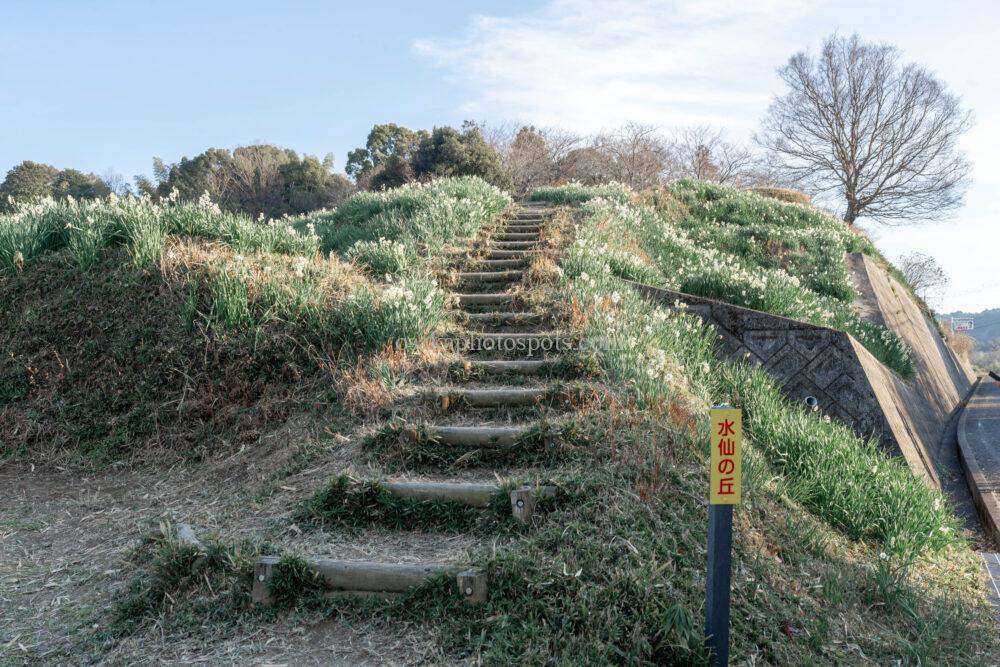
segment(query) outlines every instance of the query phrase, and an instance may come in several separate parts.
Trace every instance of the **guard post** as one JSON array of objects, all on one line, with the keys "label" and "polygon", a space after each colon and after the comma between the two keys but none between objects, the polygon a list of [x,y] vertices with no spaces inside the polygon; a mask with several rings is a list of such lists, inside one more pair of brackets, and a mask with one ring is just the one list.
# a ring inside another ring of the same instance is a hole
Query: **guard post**
[{"label": "guard post", "polygon": [[731,562],[732,558],[732,527],[733,505],[740,503],[742,487],[741,464],[742,442],[742,412],[727,404],[713,406],[710,411],[710,497],[708,535],[708,561],[706,585],[706,602],[705,641],[711,655],[711,664],[717,667],[728,665],[729,647]]}]

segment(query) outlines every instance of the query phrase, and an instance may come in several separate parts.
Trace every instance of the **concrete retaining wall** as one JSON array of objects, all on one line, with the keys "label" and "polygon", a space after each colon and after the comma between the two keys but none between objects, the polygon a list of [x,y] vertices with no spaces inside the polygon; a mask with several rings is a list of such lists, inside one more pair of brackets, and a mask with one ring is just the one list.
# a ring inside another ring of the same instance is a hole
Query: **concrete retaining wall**
[{"label": "concrete retaining wall", "polygon": [[948,457],[955,453],[942,450],[943,434],[949,419],[971,387],[972,373],[946,345],[934,327],[902,286],[865,255],[850,255],[849,261],[859,295],[856,304],[859,315],[888,328],[901,337],[913,349],[915,377],[907,382],[877,360],[855,339],[843,332],[695,296],[633,283],[647,297],[671,306],[680,302],[717,327],[722,351],[733,359],[743,359],[760,364],[781,383],[789,398],[803,401],[808,395],[818,399],[821,411],[851,426],[861,436],[875,435],[887,450],[904,457],[915,472],[940,488],[942,472],[949,473]]},{"label": "concrete retaining wall", "polygon": [[895,332],[912,349],[915,378],[907,383],[891,382],[887,379],[877,385],[885,388],[883,402],[891,401],[897,406],[900,417],[925,445],[930,456],[936,461],[948,453],[940,451],[943,443],[941,436],[944,425],[970,391],[975,378],[970,368],[958,358],[941,337],[933,323],[920,309],[910,296],[909,292],[869,257],[861,254],[852,254],[847,257],[858,294],[856,306],[860,315]]},{"label": "concrete retaining wall", "polygon": [[778,380],[790,398],[802,401],[808,396],[816,397],[822,412],[849,425],[861,436],[876,436],[886,449],[905,458],[914,470],[935,485],[940,486],[937,470],[927,451],[927,445],[908,424],[896,403],[907,390],[905,383],[879,362],[862,346],[846,333],[713,300],[636,283],[631,284],[644,295],[671,307],[681,304],[716,327],[722,353],[733,359],[757,363]]}]

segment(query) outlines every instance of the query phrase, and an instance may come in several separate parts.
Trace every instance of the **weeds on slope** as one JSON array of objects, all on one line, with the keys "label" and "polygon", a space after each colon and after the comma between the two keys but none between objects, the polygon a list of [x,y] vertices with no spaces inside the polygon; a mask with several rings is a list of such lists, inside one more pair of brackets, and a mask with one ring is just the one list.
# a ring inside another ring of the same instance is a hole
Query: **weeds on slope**
[{"label": "weeds on slope", "polygon": [[167,236],[184,236],[217,242],[239,253],[264,252],[306,256],[313,256],[319,248],[319,239],[306,228],[300,233],[280,221],[255,222],[243,215],[223,212],[205,196],[197,202],[177,202],[172,197],[158,203],[147,196],[117,198],[113,195],[106,199],[76,201],[71,198],[58,201],[48,198],[37,202],[17,204],[13,213],[0,215],[0,271],[22,271],[44,254],[67,248],[73,261],[84,271],[92,266],[104,248],[123,246],[127,248],[134,264],[142,269],[157,264]]},{"label": "weeds on slope", "polygon": [[590,186],[577,182],[573,182],[562,186],[552,186],[537,188],[529,196],[530,201],[558,204],[578,204],[596,198],[604,198],[624,204],[630,202],[633,198],[633,193],[628,187],[620,183],[612,183],[601,185]]},{"label": "weeds on slope", "polygon": [[[734,367],[714,359],[714,329],[681,308],[674,313],[644,299],[618,277],[623,272],[614,267],[645,265],[639,254],[646,244],[628,250],[648,233],[641,225],[651,225],[661,235],[669,233],[647,209],[628,217],[629,212],[597,199],[583,207],[584,223],[564,262],[566,296],[562,299],[583,312],[575,318],[586,323],[588,336],[602,337],[600,361],[610,376],[635,386],[649,403],[681,395],[696,395],[706,403],[725,397],[745,407],[752,440],[776,469],[786,474],[790,496],[854,538],[875,540],[884,548],[906,556],[958,545],[957,522],[940,493],[930,490],[902,464],[878,450],[874,443],[862,441],[847,427],[823,421],[786,400],[766,373],[756,368]],[[622,277],[631,278],[637,270],[630,270]]]},{"label": "weeds on slope", "polygon": [[[338,253],[346,256],[357,243],[399,242],[411,249],[419,249],[433,255],[446,244],[475,235],[483,225],[495,219],[511,205],[511,198],[507,193],[477,177],[442,178],[428,183],[413,183],[382,192],[359,192],[334,211],[309,214],[293,220],[293,226],[303,231],[313,228],[319,236],[321,251]],[[388,247],[361,246],[354,254],[369,258],[378,253],[384,254]]]},{"label": "weeds on slope", "polygon": [[[322,243],[309,221],[262,221],[225,213],[205,198],[195,203],[130,197],[81,202],[48,200],[19,206],[14,214],[0,216],[0,298],[6,306],[0,317],[0,340],[6,343],[0,362],[0,456],[26,456],[38,448],[72,450],[90,462],[104,464],[119,460],[153,440],[172,454],[210,451],[220,440],[246,444],[267,423],[286,418],[297,403],[286,399],[296,385],[315,385],[321,368],[334,369],[390,344],[427,339],[448,320],[444,292],[437,286],[427,255],[428,245],[474,232],[508,206],[510,197],[476,179],[446,179],[396,192],[362,194],[345,205],[355,222],[376,228],[390,218],[402,240],[366,242],[350,254],[351,263],[319,251]],[[165,422],[181,427],[183,422],[201,433],[165,433]],[[100,376],[105,396],[83,388]],[[276,411],[259,403],[266,396],[272,397]],[[372,221],[360,213],[375,207]],[[73,394],[74,400],[51,400]],[[226,427],[240,432],[224,435]]]},{"label": "weeds on slope", "polygon": [[[767,256],[767,242],[753,235],[762,225],[736,231],[723,219],[702,220],[693,216],[669,194],[660,192],[653,199],[661,213],[649,206],[622,204],[599,198],[583,204],[583,215],[601,220],[601,229],[588,239],[577,240],[610,255],[609,269],[617,276],[838,329],[851,333],[881,361],[907,379],[914,374],[909,348],[899,337],[882,327],[860,319],[852,312],[849,302],[831,294],[852,294],[843,255],[847,238],[859,238],[848,232],[835,233],[829,220],[821,227],[796,227],[795,217],[788,214],[788,230],[782,233],[780,221],[768,223],[768,233],[785,239],[784,244],[798,243],[795,256],[807,257],[813,240],[804,241],[811,236],[824,247],[832,247],[831,254],[820,254],[821,260],[801,259],[779,267],[756,257]],[[805,207],[773,201],[757,195],[741,193],[738,195],[762,200],[765,210],[800,209]],[[632,239],[630,247],[623,247],[615,239],[624,234]],[[750,214],[740,209],[740,220],[747,221]],[[744,245],[755,251],[743,254]]]}]

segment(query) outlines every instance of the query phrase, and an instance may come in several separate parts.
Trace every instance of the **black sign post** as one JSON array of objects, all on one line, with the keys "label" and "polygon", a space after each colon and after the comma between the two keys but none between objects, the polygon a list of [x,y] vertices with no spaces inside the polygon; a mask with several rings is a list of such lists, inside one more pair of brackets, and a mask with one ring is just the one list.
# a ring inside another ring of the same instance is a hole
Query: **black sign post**
[{"label": "black sign post", "polygon": [[708,539],[708,563],[706,587],[706,618],[705,627],[706,645],[711,653],[711,664],[719,667],[728,665],[729,647],[731,563],[732,559],[732,527],[733,505],[712,504],[709,508]]}]

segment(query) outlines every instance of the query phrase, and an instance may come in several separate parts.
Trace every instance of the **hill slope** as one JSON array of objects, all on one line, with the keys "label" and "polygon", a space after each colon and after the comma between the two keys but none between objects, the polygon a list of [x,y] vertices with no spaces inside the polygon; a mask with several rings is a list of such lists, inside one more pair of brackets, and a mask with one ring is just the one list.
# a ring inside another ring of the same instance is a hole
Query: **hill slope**
[{"label": "hill slope", "polygon": [[[440,389],[469,392],[485,384],[471,360],[428,337],[475,327],[451,299],[418,285],[457,286],[436,230],[451,230],[465,262],[483,258],[463,236],[489,240],[508,201],[494,192],[444,182],[430,199],[409,190],[362,196],[339,211],[292,223],[314,249],[334,250],[355,263],[313,254],[226,249],[239,234],[215,234],[208,246],[176,231],[140,276],[146,289],[95,293],[59,327],[48,325],[60,308],[75,309],[45,288],[54,273],[68,286],[76,257],[69,239],[47,254],[17,251],[1,286],[20,314],[2,332],[17,346],[35,312],[45,311],[44,340],[57,349],[80,346],[68,368],[95,360],[129,378],[116,356],[97,357],[86,341],[147,322],[165,330],[193,323],[197,345],[151,359],[155,368],[196,369],[229,388],[204,358],[226,360],[222,345],[270,370],[239,371],[260,382],[244,416],[281,389],[281,415],[263,419],[270,433],[237,449],[217,438],[200,463],[182,462],[176,472],[151,465],[113,475],[134,477],[134,486],[106,492],[108,479],[85,484],[86,501],[118,510],[71,525],[58,501],[0,505],[0,520],[17,527],[5,548],[30,554],[10,576],[20,582],[49,581],[72,601],[40,619],[36,585],[15,587],[4,621],[25,647],[22,658],[129,661],[142,654],[181,660],[398,661],[513,663],[702,663],[707,464],[705,409],[721,399],[744,407],[749,435],[745,466],[745,502],[736,512],[733,635],[734,659],[767,664],[886,662],[982,664],[1000,655],[977,561],[945,499],[871,442],[788,401],[766,373],[715,357],[715,332],[695,315],[659,307],[632,291],[624,279],[695,291],[855,330],[872,352],[905,375],[913,362],[903,341],[852,315],[849,277],[840,250],[865,247],[807,209],[698,183],[681,184],[642,203],[622,188],[563,188],[539,192],[537,199],[584,204],[552,215],[538,234],[545,244],[506,297],[542,316],[546,325],[573,341],[595,341],[590,352],[561,350],[545,380],[555,399],[490,413],[495,423],[536,423],[529,436],[496,450],[481,446],[463,453],[400,423],[482,420],[474,405],[441,400]],[[435,578],[390,601],[327,598],[303,560],[328,553],[353,560],[419,561],[456,554],[490,576],[490,600],[479,606],[464,605],[448,578]],[[529,482],[558,489],[526,526],[514,525],[500,508],[399,502],[378,485],[390,476],[461,483],[493,476],[495,485]],[[4,452],[40,464],[43,442],[26,439],[23,420],[60,425],[48,406],[79,402],[84,386],[34,376],[38,345],[19,350],[5,368],[9,382]],[[284,606],[276,610],[250,607],[251,567],[260,554],[280,555],[284,575],[271,590]],[[77,572],[73,538],[56,547],[31,528],[40,519],[75,537],[97,525],[105,548],[90,551],[94,571]],[[192,523],[203,547],[169,536],[127,545],[136,525],[151,518]],[[144,391],[143,402],[179,412],[206,380]],[[114,241],[93,263],[120,284],[138,244]],[[139,319],[149,293],[180,278],[176,297]],[[153,434],[134,440],[124,428],[112,453],[155,451]],[[96,439],[78,433],[61,447],[96,465],[86,445]],[[75,337],[66,327],[93,312],[108,319]],[[114,418],[121,407],[93,405],[85,424]],[[303,429],[275,428],[286,414],[305,418]],[[114,349],[144,351],[122,332]],[[535,382],[508,373],[504,381],[530,388]],[[234,403],[217,397],[203,401],[214,410]],[[52,564],[66,564],[66,576],[51,580]],[[398,337],[418,343],[409,348],[384,345]],[[435,207],[446,196],[463,203]]]}]

